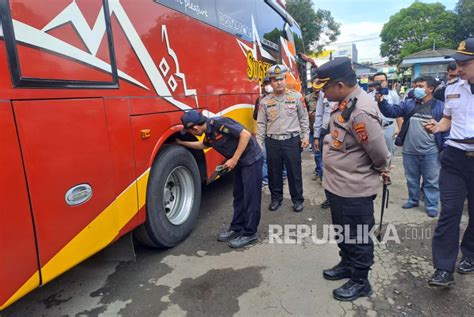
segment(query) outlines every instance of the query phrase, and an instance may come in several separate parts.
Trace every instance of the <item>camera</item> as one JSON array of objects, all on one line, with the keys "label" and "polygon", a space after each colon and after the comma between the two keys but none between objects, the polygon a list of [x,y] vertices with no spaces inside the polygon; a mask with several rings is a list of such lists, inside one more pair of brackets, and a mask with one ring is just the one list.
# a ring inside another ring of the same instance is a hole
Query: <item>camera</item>
[{"label": "camera", "polygon": [[368,84],[368,87],[371,88],[375,88],[377,94],[388,95],[389,91],[388,88],[383,88],[380,81],[375,81],[373,82]]}]

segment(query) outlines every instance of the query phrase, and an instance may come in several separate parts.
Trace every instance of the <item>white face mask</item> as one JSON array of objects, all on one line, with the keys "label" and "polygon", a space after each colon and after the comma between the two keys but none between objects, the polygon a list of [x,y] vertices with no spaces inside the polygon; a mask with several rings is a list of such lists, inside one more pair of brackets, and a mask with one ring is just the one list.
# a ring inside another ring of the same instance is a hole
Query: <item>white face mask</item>
[{"label": "white face mask", "polygon": [[273,92],[273,89],[271,85],[265,85],[264,88],[265,92],[268,93],[268,94]]}]

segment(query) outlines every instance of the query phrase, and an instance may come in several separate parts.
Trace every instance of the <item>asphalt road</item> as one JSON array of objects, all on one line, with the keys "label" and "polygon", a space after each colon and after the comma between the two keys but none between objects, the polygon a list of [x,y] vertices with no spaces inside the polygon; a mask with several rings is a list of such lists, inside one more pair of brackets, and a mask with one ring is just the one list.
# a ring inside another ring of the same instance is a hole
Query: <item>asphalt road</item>
[{"label": "asphalt road", "polygon": [[[118,245],[113,252],[106,250],[89,259],[48,284],[26,296],[3,312],[0,316],[185,316],[255,316],[313,316],[317,315],[340,316],[408,315],[413,316],[433,315],[474,316],[474,275],[467,276],[455,275],[457,286],[449,291],[429,288],[425,282],[432,272],[431,261],[431,238],[436,220],[427,217],[422,208],[404,210],[399,207],[407,197],[400,157],[395,158],[396,167],[393,173],[389,208],[386,213],[386,222],[393,224],[400,241],[377,245],[375,252],[376,262],[370,275],[375,293],[371,297],[344,303],[333,300],[330,292],[345,281],[333,282],[322,279],[321,270],[338,263],[338,248],[334,243],[316,244],[310,237],[297,244],[276,244],[269,241],[269,225],[300,224],[323,226],[330,223],[330,212],[319,207],[323,199],[321,184],[311,180],[313,162],[309,152],[304,152],[304,170],[305,210],[301,213],[293,213],[287,193],[282,208],[277,212],[268,212],[269,192],[264,188],[259,242],[242,250],[233,250],[215,240],[216,233],[227,226],[232,214],[232,175],[205,187],[199,222],[190,237],[180,245],[170,250],[156,250],[137,246],[136,260],[131,262],[127,247]],[[378,217],[380,199],[376,200]],[[463,227],[468,222],[464,216]]]}]

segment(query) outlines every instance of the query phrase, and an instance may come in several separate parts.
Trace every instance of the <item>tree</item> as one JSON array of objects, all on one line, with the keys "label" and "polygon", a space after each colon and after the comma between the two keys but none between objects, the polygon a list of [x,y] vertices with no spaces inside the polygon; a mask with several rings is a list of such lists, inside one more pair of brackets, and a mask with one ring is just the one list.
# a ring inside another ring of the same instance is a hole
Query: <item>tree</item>
[{"label": "tree", "polygon": [[446,10],[444,5],[437,3],[428,4],[416,1],[409,7],[401,10],[390,18],[388,22],[384,24],[382,31],[380,35],[382,41],[381,48],[381,56],[389,58],[388,62],[392,65],[400,63],[403,57],[422,50],[430,48],[434,46],[442,48],[456,48],[458,43],[459,24],[457,20],[457,15],[453,12]]},{"label": "tree", "polygon": [[459,27],[459,33],[458,37],[459,42],[469,37],[470,36],[474,36],[474,0],[459,0],[456,6],[455,11],[458,15]]},{"label": "tree", "polygon": [[322,51],[324,46],[336,40],[340,33],[340,24],[336,22],[331,15],[330,11],[319,9],[316,12],[313,7],[313,2],[310,0],[286,0],[286,8],[291,15],[301,27],[305,50],[309,52],[313,51],[318,52]]}]

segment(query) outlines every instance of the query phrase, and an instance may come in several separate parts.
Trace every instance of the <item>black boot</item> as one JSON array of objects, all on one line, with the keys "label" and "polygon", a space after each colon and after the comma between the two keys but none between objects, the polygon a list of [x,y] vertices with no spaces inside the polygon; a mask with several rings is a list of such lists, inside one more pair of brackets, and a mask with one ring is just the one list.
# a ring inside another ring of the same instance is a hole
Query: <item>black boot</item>
[{"label": "black boot", "polygon": [[282,201],[281,200],[279,201],[272,201],[270,205],[269,204],[269,209],[270,211],[274,211],[278,210],[281,205],[282,205]]},{"label": "black boot", "polygon": [[450,287],[454,285],[455,284],[453,276],[453,273],[448,272],[443,270],[438,270],[437,268],[436,270],[432,277],[428,282],[429,286],[446,287]]},{"label": "black boot", "polygon": [[335,299],[342,301],[350,301],[354,300],[358,298],[372,295],[373,291],[367,277],[368,275],[368,271],[354,271],[350,280],[340,287],[332,291]]},{"label": "black boot", "polygon": [[346,278],[350,278],[352,274],[352,270],[350,261],[345,260],[341,260],[337,265],[330,269],[323,270],[323,277],[328,280],[338,280]]},{"label": "black boot", "polygon": [[463,257],[457,268],[458,273],[464,274],[473,273],[474,273],[474,259],[472,258],[467,257]]}]

